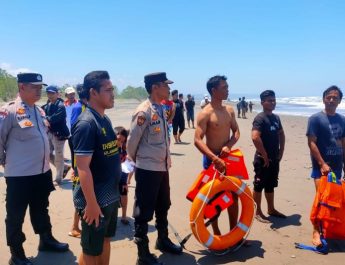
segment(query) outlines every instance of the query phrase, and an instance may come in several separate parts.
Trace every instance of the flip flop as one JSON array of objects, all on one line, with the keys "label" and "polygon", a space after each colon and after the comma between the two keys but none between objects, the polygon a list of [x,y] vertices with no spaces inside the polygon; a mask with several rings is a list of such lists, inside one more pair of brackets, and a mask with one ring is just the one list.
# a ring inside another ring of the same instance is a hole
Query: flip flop
[{"label": "flip flop", "polygon": [[81,237],[81,233],[77,231],[73,230],[74,231],[71,231],[67,234],[72,237],[79,238]]},{"label": "flip flop", "polygon": [[271,223],[270,220],[266,219],[259,215],[256,215],[255,218],[256,220],[262,223]]},{"label": "flip flop", "polygon": [[273,217],[280,218],[284,219],[288,217],[287,216],[283,214],[278,212],[273,212],[275,213],[268,213],[268,215]]}]

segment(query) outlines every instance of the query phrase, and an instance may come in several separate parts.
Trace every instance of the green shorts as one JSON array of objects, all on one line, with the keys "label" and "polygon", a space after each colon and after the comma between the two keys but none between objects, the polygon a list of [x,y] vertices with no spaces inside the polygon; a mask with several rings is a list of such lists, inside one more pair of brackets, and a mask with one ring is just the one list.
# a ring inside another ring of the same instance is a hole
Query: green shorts
[{"label": "green shorts", "polygon": [[81,244],[83,252],[87,255],[94,256],[98,256],[102,254],[103,250],[103,246],[104,238],[109,238],[115,236],[116,230],[119,202],[115,202],[101,209],[104,217],[100,219],[99,227],[95,228],[94,224],[88,225],[81,216],[81,225],[82,229],[81,238]]}]

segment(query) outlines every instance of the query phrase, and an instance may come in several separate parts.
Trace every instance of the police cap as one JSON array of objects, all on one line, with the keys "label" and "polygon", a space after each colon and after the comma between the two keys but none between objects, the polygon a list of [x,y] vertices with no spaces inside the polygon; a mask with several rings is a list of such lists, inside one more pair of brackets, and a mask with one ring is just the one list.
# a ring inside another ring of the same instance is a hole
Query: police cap
[{"label": "police cap", "polygon": [[145,75],[144,80],[144,81],[146,85],[151,84],[157,83],[159,82],[163,82],[167,84],[171,84],[174,82],[172,81],[167,79],[166,74],[165,72],[155,72],[157,73],[152,73]]},{"label": "police cap", "polygon": [[28,83],[36,85],[43,85],[48,86],[44,83],[43,82],[43,78],[41,74],[35,73],[20,73],[17,75],[17,79],[18,83]]}]

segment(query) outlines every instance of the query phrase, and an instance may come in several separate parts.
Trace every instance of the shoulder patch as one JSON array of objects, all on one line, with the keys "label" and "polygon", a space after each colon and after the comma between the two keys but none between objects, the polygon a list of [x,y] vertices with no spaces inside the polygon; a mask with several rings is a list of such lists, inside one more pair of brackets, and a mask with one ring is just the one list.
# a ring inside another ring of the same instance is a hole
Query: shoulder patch
[{"label": "shoulder patch", "polygon": [[138,126],[142,126],[145,122],[146,121],[146,117],[144,113],[143,112],[139,112],[141,113],[138,113],[137,118],[137,124]]},{"label": "shoulder patch", "polygon": [[4,120],[8,115],[9,113],[7,109],[5,108],[1,108],[0,111],[0,120]]}]

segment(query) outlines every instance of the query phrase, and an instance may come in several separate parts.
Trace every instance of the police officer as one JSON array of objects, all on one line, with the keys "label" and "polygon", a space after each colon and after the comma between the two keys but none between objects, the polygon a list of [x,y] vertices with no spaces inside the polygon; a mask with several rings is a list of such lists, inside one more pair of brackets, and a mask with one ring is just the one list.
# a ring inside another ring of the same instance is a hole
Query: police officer
[{"label": "police officer", "polygon": [[134,212],[135,224],[135,242],[138,248],[138,254],[137,265],[144,265],[161,264],[153,254],[149,251],[147,234],[148,230],[148,223],[153,217],[154,211],[156,216],[156,227],[158,231],[158,238],[156,242],[156,248],[164,252],[169,252],[174,254],[178,254],[182,253],[182,248],[172,243],[168,236],[168,224],[167,215],[171,204],[170,199],[169,174],[168,170],[171,165],[168,134],[165,113],[160,102],[169,98],[169,84],[174,83],[167,79],[165,72],[149,74],[145,76],[145,88],[149,94],[149,98],[138,106],[132,118],[131,128],[127,143],[127,152],[130,158],[136,162],[136,170],[135,175],[136,183]]},{"label": "police officer", "polygon": [[44,111],[34,104],[41,98],[41,91],[43,83],[41,75],[36,73],[24,73],[18,75],[18,82],[19,94],[16,100],[8,103],[0,109],[0,162],[4,167],[4,173],[6,180],[7,187],[6,198],[6,228],[7,244],[10,248],[11,256],[9,263],[11,265],[32,265],[31,261],[27,259],[22,245],[25,240],[25,236],[22,230],[22,226],[27,208],[29,205],[31,222],[35,233],[40,235],[40,240],[38,249],[41,251],[55,251],[60,252],[68,250],[68,244],[58,242],[52,235],[50,219],[48,212],[48,207],[49,203],[48,199],[50,192],[54,190],[54,186],[52,180],[52,174],[49,164],[49,146],[47,134],[47,124]]}]

